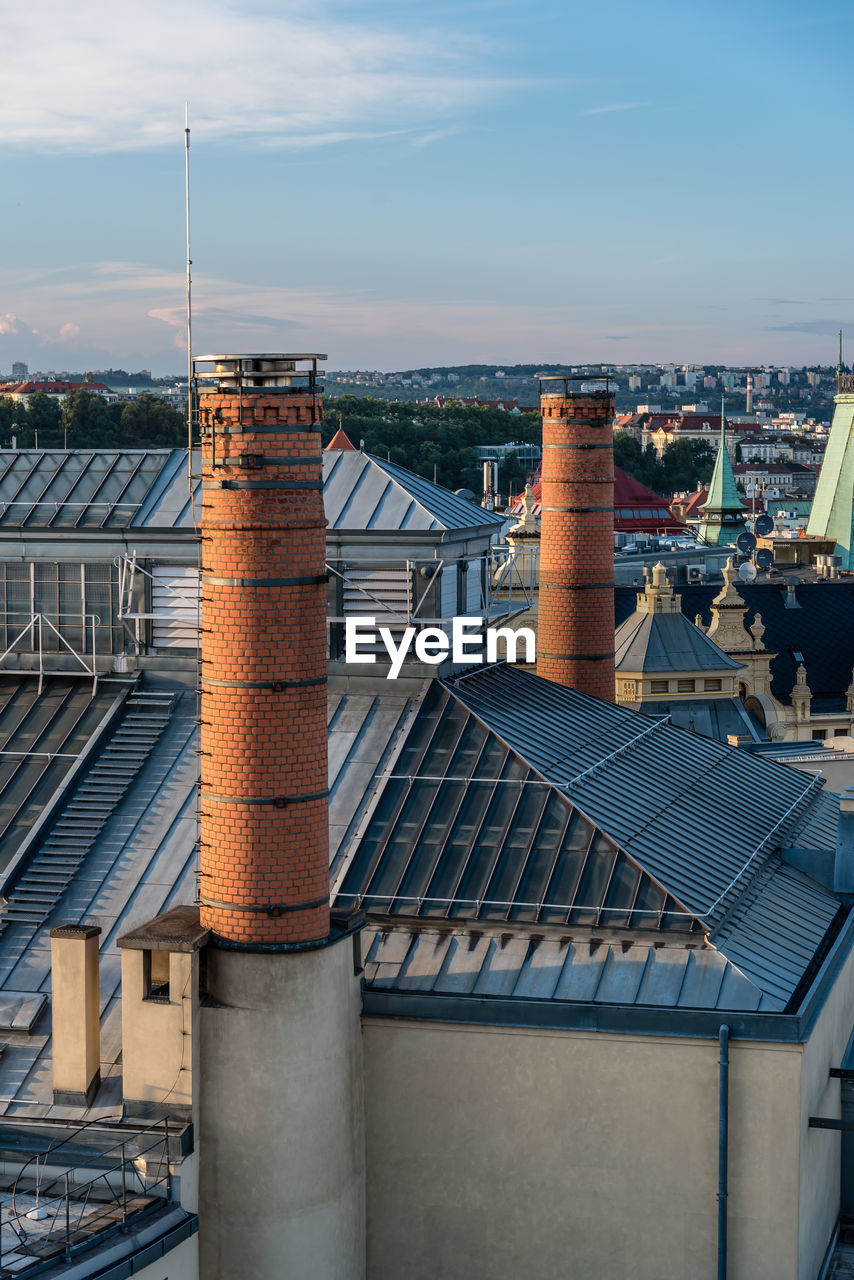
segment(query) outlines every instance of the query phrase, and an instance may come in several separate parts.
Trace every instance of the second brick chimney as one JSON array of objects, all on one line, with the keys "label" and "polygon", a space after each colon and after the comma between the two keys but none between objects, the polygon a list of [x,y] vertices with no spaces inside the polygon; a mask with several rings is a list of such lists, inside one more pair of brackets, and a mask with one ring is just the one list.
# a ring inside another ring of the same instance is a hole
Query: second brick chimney
[{"label": "second brick chimney", "polygon": [[579,380],[563,377],[541,379],[541,409],[543,424],[542,492],[537,661],[537,675],[609,701],[615,698],[614,651],[613,470],[613,438],[614,394],[607,390],[582,391]]}]

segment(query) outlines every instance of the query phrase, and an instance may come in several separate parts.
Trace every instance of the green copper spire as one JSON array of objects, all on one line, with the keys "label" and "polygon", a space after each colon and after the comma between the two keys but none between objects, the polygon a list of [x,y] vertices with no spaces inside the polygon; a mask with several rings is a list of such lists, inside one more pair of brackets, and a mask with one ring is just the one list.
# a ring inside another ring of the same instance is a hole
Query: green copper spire
[{"label": "green copper spire", "polygon": [[823,462],[819,474],[806,534],[835,540],[835,554],[841,555],[841,569],[854,570],[854,379],[839,369],[838,376],[839,392],[835,398],[835,409]]},{"label": "green copper spire", "polygon": [[708,545],[733,545],[743,528],[744,506],[738,492],[726,441],[726,426],[724,397],[722,397],[721,410],[721,437],[719,450],[709,488],[707,500],[700,509],[704,513],[698,532],[698,541]]}]

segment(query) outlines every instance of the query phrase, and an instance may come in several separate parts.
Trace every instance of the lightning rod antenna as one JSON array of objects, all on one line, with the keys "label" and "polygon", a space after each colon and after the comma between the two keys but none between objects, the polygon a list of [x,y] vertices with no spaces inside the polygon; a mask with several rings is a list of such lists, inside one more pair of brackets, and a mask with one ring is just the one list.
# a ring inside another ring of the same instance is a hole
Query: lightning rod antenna
[{"label": "lightning rod antenna", "polygon": [[188,427],[188,478],[191,505],[193,497],[192,462],[193,397],[192,384],[192,294],[190,222],[190,147],[189,103],[185,102],[185,127],[184,131],[185,149],[185,201],[186,223],[186,301],[187,323],[187,405]]}]

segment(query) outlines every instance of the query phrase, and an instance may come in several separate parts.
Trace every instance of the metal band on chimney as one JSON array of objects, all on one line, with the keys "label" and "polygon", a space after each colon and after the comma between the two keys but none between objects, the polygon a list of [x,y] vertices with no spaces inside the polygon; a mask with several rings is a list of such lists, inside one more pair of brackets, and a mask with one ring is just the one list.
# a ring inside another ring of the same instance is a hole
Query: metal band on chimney
[{"label": "metal band on chimney", "polygon": [[327,675],[305,679],[278,679],[274,678],[262,681],[214,679],[201,675],[201,683],[216,688],[247,689],[270,690],[274,692],[281,692],[295,689],[326,685],[328,681]]},{"label": "metal band on chimney", "polygon": [[540,580],[540,590],[559,590],[574,591],[597,590],[614,590],[614,581],[594,583],[573,583],[547,582]]},{"label": "metal band on chimney", "polygon": [[329,578],[328,571],[321,574],[281,577],[220,577],[204,574],[200,577],[202,584],[212,586],[312,586],[327,582]]},{"label": "metal band on chimney", "polygon": [[200,905],[226,911],[265,914],[271,916],[280,916],[288,913],[316,908],[328,903],[329,897],[285,903],[269,903],[257,905],[249,905],[221,899],[211,899],[201,895],[199,899]]},{"label": "metal band on chimney", "polygon": [[293,795],[259,796],[214,794],[204,791],[202,796],[203,802],[211,802],[219,804],[238,805],[270,805],[276,808],[283,808],[298,804],[326,799],[330,793],[328,789],[309,794]]}]

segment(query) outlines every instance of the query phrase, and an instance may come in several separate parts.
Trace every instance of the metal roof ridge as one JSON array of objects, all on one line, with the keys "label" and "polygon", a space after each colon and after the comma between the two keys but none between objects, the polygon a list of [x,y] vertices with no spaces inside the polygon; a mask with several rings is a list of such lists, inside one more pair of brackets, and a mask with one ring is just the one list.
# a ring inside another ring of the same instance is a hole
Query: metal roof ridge
[{"label": "metal roof ridge", "polygon": [[[389,471],[390,466],[403,471],[407,468],[396,468],[396,464],[385,462],[371,454],[365,453],[364,455],[372,464],[377,467],[387,476],[388,480],[432,521],[445,531],[449,531],[449,526],[433,512],[414,494],[404,484],[399,478]],[[417,477],[427,484],[433,485],[426,477]],[[410,513],[408,509],[405,518],[409,519]],[[439,491],[439,485],[433,486]]]}]

